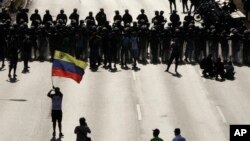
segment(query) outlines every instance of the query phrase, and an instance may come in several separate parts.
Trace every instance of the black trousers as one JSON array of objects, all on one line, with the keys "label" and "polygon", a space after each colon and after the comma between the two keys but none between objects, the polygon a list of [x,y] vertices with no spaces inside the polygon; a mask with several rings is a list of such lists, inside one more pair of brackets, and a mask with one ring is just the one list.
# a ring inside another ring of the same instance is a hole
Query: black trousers
[{"label": "black trousers", "polygon": [[174,59],[175,59],[175,70],[177,73],[177,70],[179,62],[179,53],[172,53],[169,60],[167,69],[168,71],[170,67]]}]

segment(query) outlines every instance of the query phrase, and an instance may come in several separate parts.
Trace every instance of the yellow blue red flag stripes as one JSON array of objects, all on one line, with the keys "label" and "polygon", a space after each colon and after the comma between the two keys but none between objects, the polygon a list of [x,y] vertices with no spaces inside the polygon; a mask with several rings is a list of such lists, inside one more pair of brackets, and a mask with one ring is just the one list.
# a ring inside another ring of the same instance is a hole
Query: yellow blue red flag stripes
[{"label": "yellow blue red flag stripes", "polygon": [[83,61],[79,60],[68,54],[60,51],[55,50],[54,58],[52,68],[52,76],[56,76],[70,78],[74,80],[78,83],[82,80],[82,76],[84,75],[84,70],[87,66],[87,63]]}]

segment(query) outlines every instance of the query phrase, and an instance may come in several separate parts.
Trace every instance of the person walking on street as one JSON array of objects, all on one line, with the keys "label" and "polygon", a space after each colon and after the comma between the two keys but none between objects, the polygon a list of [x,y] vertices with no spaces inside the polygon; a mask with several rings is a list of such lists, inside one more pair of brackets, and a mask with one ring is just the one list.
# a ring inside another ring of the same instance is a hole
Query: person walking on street
[{"label": "person walking on street", "polygon": [[91,138],[86,135],[89,133],[91,133],[91,131],[86,122],[85,118],[83,117],[79,119],[80,125],[75,128],[74,132],[76,135],[76,141],[91,141]]},{"label": "person walking on street", "polygon": [[162,141],[164,140],[159,137],[160,131],[159,129],[154,129],[153,132],[153,138],[149,141]]},{"label": "person walking on street", "polygon": [[176,128],[174,131],[175,136],[172,141],[186,141],[186,139],[180,135],[181,131],[179,128]]},{"label": "person walking on street", "polygon": [[[64,136],[62,132],[62,123],[61,125],[62,117],[62,104],[63,94],[61,92],[59,87],[54,87],[53,85],[53,89],[48,92],[47,96],[52,99],[52,113],[51,113],[53,125],[53,134],[52,134],[54,138],[56,135],[56,122],[58,122],[59,133],[59,137],[63,137]],[[54,91],[54,94],[51,93]]]},{"label": "person walking on street", "polygon": [[174,59],[175,59],[175,72],[177,73],[178,64],[179,60],[180,52],[179,54],[179,50],[180,46],[179,48],[179,43],[177,38],[176,37],[171,45],[172,51],[168,64],[166,71],[168,72],[171,65]]}]

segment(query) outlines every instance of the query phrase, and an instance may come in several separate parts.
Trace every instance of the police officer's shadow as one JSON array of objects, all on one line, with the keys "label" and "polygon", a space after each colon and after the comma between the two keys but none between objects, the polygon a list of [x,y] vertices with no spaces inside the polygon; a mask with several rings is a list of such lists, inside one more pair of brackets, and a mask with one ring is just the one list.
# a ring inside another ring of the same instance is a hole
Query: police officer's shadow
[{"label": "police officer's shadow", "polygon": [[52,137],[50,141],[61,141],[61,140],[60,136],[59,138]]},{"label": "police officer's shadow", "polygon": [[167,72],[178,78],[181,78],[182,76],[179,72],[173,73],[169,71]]},{"label": "police officer's shadow", "polygon": [[20,81],[15,77],[9,77],[9,79],[5,81],[12,83],[17,83],[15,82]]}]

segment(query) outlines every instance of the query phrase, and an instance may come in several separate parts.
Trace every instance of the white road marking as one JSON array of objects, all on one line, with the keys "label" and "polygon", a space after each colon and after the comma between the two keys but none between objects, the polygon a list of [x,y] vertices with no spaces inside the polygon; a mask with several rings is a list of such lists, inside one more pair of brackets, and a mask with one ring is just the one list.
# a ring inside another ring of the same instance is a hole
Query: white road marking
[{"label": "white road marking", "polygon": [[139,104],[136,104],[136,107],[138,116],[138,120],[141,121],[142,120],[141,109]]},{"label": "white road marking", "polygon": [[136,79],[136,75],[134,71],[132,71],[133,78],[134,82]]},{"label": "white road marking", "polygon": [[218,106],[216,106],[216,108],[219,113],[221,117],[223,122],[226,123],[227,123],[226,119],[220,107]]}]

